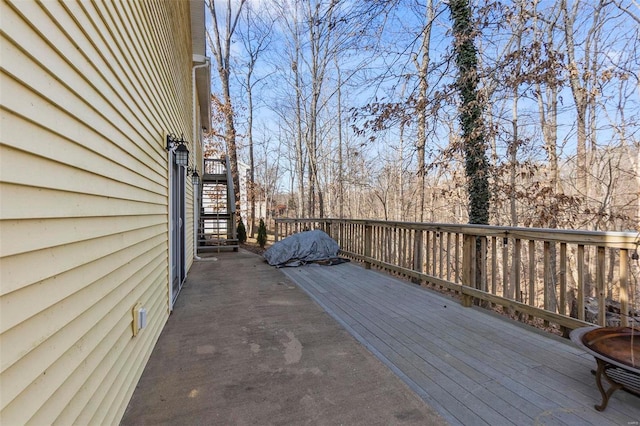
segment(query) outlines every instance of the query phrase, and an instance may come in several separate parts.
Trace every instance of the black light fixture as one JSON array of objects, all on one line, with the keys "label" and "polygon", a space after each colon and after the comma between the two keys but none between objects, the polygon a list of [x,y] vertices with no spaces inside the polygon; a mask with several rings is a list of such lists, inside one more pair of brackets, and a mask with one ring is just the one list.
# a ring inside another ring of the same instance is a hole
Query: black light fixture
[{"label": "black light fixture", "polygon": [[193,169],[193,170],[189,168],[187,173],[192,172],[191,176],[192,180],[192,184],[197,187],[200,183],[199,175],[197,169]]},{"label": "black light fixture", "polygon": [[186,142],[183,135],[179,138],[173,134],[168,134],[166,140],[167,140],[167,144],[165,148],[168,151],[173,151],[175,156],[175,161],[178,166],[187,167],[188,165],[188,160],[189,152],[186,146]]}]

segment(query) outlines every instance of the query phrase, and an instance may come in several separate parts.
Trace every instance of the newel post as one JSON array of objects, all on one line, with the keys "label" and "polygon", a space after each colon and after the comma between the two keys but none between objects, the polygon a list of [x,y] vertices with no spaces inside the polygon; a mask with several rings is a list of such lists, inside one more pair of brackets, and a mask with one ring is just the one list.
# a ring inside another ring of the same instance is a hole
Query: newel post
[{"label": "newel post", "polygon": [[277,242],[278,242],[279,238],[279,223],[277,219],[275,222],[274,237],[274,241]]},{"label": "newel post", "polygon": [[365,243],[364,247],[365,265],[365,269],[371,269],[371,262],[370,262],[372,251],[372,225],[368,223],[365,223]]}]

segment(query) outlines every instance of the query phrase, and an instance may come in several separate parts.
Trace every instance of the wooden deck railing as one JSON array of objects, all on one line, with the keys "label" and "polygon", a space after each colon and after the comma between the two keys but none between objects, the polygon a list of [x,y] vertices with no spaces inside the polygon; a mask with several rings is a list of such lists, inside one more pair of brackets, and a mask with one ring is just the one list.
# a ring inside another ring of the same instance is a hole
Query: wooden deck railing
[{"label": "wooden deck railing", "polygon": [[[365,262],[367,269],[373,265],[424,282],[449,289],[461,294],[463,304],[470,306],[474,301],[499,305],[521,315],[535,317],[569,330],[593,323],[601,325],[628,325],[631,319],[638,325],[637,306],[640,301],[636,261],[629,259],[635,257],[640,243],[638,233],[628,232],[604,232],[430,223],[420,223],[341,219],[276,219],[276,240],[303,230],[322,229],[339,243],[343,255]],[[612,316],[609,311],[619,311],[619,315]],[[632,261],[636,272],[632,274]]]},{"label": "wooden deck railing", "polygon": [[205,158],[204,161],[204,165],[203,174],[208,175],[226,175],[228,168],[227,164],[228,162],[225,158],[221,159]]}]

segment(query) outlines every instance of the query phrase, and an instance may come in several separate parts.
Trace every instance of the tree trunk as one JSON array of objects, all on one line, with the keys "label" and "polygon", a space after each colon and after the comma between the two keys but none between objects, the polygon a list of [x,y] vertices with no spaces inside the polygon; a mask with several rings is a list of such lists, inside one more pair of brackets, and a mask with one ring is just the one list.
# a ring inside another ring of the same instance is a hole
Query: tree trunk
[{"label": "tree trunk", "polygon": [[426,22],[422,34],[422,42],[420,50],[420,61],[416,58],[414,58],[415,65],[418,71],[418,99],[416,107],[417,123],[417,144],[416,142],[418,166],[417,167],[417,181],[419,197],[419,221],[424,222],[425,196],[425,175],[426,171],[425,160],[426,133],[427,119],[427,111],[428,69],[430,61],[430,52],[431,30],[434,17],[434,12],[432,0],[427,0],[425,13],[426,17]]},{"label": "tree trunk", "polygon": [[254,155],[253,132],[253,102],[251,81],[251,77],[253,69],[252,65],[247,73],[247,87],[248,109],[248,115],[247,119],[248,133],[249,157],[249,165],[250,173],[248,185],[248,192],[250,205],[249,230],[249,236],[253,239],[255,228],[255,210],[256,206],[255,193],[255,170]]},{"label": "tree trunk", "polygon": [[[473,41],[474,33],[471,20],[471,10],[468,0],[450,0],[449,6],[453,20],[453,31],[455,42],[456,63],[459,70],[456,86],[461,98],[460,117],[462,132],[463,147],[465,155],[465,168],[469,200],[469,224],[488,224],[489,216],[489,199],[488,168],[482,116],[482,106],[478,97],[477,54]],[[475,288],[482,288],[484,279],[483,272],[486,259],[486,237],[477,237],[475,246],[476,256],[476,265]]]},{"label": "tree trunk", "polygon": [[237,6],[236,14],[232,18],[232,9],[230,0],[227,1],[226,14],[226,25],[224,37],[221,37],[217,16],[216,9],[212,0],[207,2],[212,20],[213,37],[207,33],[210,48],[217,62],[217,68],[223,95],[224,103],[225,131],[225,141],[230,162],[233,186],[236,202],[236,216],[240,216],[240,190],[238,168],[236,138],[236,133],[234,121],[234,112],[229,83],[230,71],[230,49],[231,39],[233,35],[244,4],[247,0],[241,0]]},{"label": "tree trunk", "polygon": [[477,53],[473,42],[474,32],[472,27],[470,6],[467,0],[450,0],[449,6],[453,20],[453,30],[455,41],[456,62],[459,72],[456,82],[456,87],[461,98],[460,117],[462,132],[463,149],[465,154],[465,169],[469,201],[469,224],[488,224],[489,212],[488,164],[486,153],[482,115],[483,108],[478,97],[477,84],[478,80],[477,71]]},{"label": "tree trunk", "polygon": [[337,113],[338,151],[338,177],[337,175],[338,183],[338,218],[344,218],[344,184],[343,171],[344,167],[343,162],[342,115],[342,101],[341,97],[342,87],[341,72],[337,56],[335,60],[338,81],[337,82]]}]

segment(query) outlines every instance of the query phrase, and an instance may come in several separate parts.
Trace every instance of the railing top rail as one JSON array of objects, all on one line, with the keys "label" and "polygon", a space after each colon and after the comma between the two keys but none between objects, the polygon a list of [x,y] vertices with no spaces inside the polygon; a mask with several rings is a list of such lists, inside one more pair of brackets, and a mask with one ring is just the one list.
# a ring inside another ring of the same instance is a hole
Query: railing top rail
[{"label": "railing top rail", "polygon": [[210,162],[225,163],[225,159],[211,158],[205,158],[204,161],[206,162]]},{"label": "railing top rail", "polygon": [[227,163],[225,159],[204,158],[204,174],[225,174],[227,169]]},{"label": "railing top rail", "polygon": [[293,219],[289,218],[280,218],[275,221],[281,223],[310,222],[339,223],[352,223],[366,225],[374,225],[388,227],[397,227],[409,229],[447,232],[489,237],[515,238],[517,239],[536,240],[584,245],[591,245],[620,248],[632,250],[640,248],[640,232],[632,231],[599,231],[539,228],[512,227],[487,225],[466,224],[429,223],[358,219],[316,218]]}]

